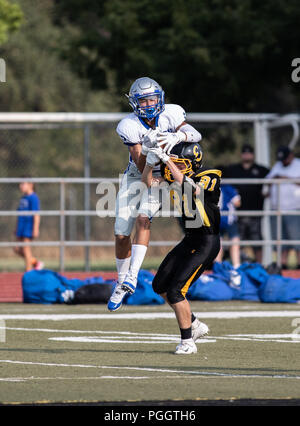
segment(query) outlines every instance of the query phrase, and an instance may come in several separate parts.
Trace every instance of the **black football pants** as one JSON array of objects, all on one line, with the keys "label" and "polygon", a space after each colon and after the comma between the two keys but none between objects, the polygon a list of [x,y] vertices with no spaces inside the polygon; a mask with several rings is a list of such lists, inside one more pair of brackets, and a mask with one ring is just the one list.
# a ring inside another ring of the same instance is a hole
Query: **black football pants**
[{"label": "black football pants", "polygon": [[185,299],[185,296],[189,288],[199,277],[206,268],[211,264],[218,254],[220,247],[220,239],[219,235],[213,234],[202,235],[190,234],[185,236],[183,240],[169,252],[159,267],[152,284],[154,291],[159,294],[166,293],[168,300],[172,305]]}]

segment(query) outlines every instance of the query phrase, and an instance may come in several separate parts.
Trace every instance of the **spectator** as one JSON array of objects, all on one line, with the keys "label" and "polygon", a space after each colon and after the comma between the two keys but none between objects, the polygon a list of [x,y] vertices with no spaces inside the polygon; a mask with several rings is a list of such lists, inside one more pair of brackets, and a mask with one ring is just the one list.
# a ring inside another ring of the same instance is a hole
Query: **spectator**
[{"label": "spectator", "polygon": [[[286,183],[279,186],[275,184],[271,185],[270,194],[271,209],[277,210],[279,206],[279,210],[300,210],[300,185],[293,183]],[[267,176],[267,178],[276,178],[280,179],[291,178],[300,178],[300,159],[295,157],[293,152],[288,147],[282,146],[277,151],[277,161]],[[281,226],[282,232],[281,239],[286,240],[300,240],[300,225],[299,215],[290,216],[284,215],[281,218]],[[300,266],[300,246],[298,245],[289,244],[282,246],[282,254],[281,261],[282,269],[287,269],[288,256],[291,249],[295,249],[297,254],[298,269]],[[277,217],[272,215],[271,220],[272,239],[277,239]],[[279,194],[279,204],[278,201],[278,192]]]},{"label": "spectator", "polygon": [[[251,178],[256,179],[265,177],[269,171],[266,167],[256,164],[254,160],[254,151],[251,145],[247,144],[244,144],[241,151],[241,163],[233,164],[228,167],[228,178],[234,178],[247,179]],[[264,197],[262,192],[263,184],[234,184],[241,197],[241,205],[238,209],[244,211],[263,210]],[[261,217],[257,216],[238,216],[238,225],[240,237],[241,240],[262,240],[261,223]],[[262,261],[262,247],[258,246],[253,246],[254,253],[256,262],[261,263]]]},{"label": "spectator", "polygon": [[[40,216],[36,214],[34,215],[30,215],[18,216],[16,233],[17,241],[22,242],[30,242],[33,238],[37,238],[39,236]],[[40,210],[40,203],[39,198],[34,191],[34,184],[31,182],[21,182],[19,187],[23,195],[20,200],[18,211],[35,211]],[[29,271],[33,269],[42,269],[43,263],[37,260],[32,254],[30,246],[21,246],[14,249],[15,253],[24,258],[26,271]]]},{"label": "spectator", "polygon": [[[221,184],[221,191],[219,204],[220,210],[229,213],[226,215],[222,215],[220,225],[220,233],[222,238],[226,234],[233,244],[231,245],[229,249],[232,266],[237,269],[240,265],[240,241],[238,228],[237,223],[237,217],[234,213],[236,209],[241,206],[241,198],[236,189],[232,186],[228,184]],[[216,260],[217,262],[221,262],[223,258],[223,251],[222,246]],[[215,168],[222,170],[222,178],[226,178],[226,170],[223,166],[219,166]]]}]

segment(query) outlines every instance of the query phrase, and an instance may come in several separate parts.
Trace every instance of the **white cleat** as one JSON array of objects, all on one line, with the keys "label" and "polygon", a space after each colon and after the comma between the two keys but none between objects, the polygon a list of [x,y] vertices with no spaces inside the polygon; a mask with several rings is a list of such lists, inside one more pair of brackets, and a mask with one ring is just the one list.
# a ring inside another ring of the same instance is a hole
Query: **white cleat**
[{"label": "white cleat", "polygon": [[203,337],[209,333],[209,329],[207,325],[201,322],[197,319],[192,323],[192,338],[195,343],[198,339]]},{"label": "white cleat", "polygon": [[135,291],[137,284],[137,276],[132,274],[131,272],[128,272],[122,284],[122,285],[129,293],[133,294]]},{"label": "white cleat", "polygon": [[194,354],[192,353],[197,353],[197,347],[193,340],[191,339],[187,340],[182,340],[180,344],[176,347],[175,354],[183,355]]},{"label": "white cleat", "polygon": [[111,312],[118,310],[122,305],[123,300],[126,295],[128,294],[128,290],[125,288],[124,288],[122,284],[117,283],[115,287],[114,291],[111,296],[107,306],[109,311],[113,311]]}]

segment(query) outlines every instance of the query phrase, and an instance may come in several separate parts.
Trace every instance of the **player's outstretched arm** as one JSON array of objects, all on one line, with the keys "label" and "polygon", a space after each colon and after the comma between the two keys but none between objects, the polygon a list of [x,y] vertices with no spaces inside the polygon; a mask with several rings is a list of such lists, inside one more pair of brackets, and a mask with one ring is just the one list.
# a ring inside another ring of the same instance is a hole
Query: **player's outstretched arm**
[{"label": "player's outstretched arm", "polygon": [[180,184],[182,184],[183,180],[183,176],[182,174],[176,165],[172,162],[170,158],[164,151],[161,147],[157,147],[155,148],[151,148],[147,154],[146,167],[148,166],[153,168],[157,162],[159,160],[168,165],[169,168],[173,176],[175,181]]},{"label": "player's outstretched arm", "polygon": [[142,182],[146,184],[148,188],[149,187],[150,187],[152,182],[153,176],[152,172],[153,168],[153,167],[146,163],[146,164],[143,171],[142,176]]},{"label": "player's outstretched arm", "polygon": [[136,144],[134,145],[129,147],[129,151],[132,158],[137,167],[142,174],[145,165],[146,159],[145,155],[142,155],[142,148],[140,144]]},{"label": "player's outstretched arm", "polygon": [[169,159],[170,160],[166,161],[166,165],[168,166],[170,170],[172,175],[173,175],[175,181],[181,185],[183,182],[184,176],[180,171],[176,165]]}]

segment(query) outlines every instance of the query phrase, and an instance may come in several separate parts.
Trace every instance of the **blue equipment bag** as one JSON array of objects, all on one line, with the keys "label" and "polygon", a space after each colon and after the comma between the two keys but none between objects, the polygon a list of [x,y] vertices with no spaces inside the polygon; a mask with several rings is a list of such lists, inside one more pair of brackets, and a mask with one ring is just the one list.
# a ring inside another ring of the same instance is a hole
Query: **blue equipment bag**
[{"label": "blue equipment bag", "polygon": [[210,274],[208,275],[203,275],[192,284],[188,291],[187,296],[188,300],[196,300],[217,301],[232,300],[234,296],[234,290],[230,287],[225,279],[218,275],[214,274]]},{"label": "blue equipment bag", "polygon": [[83,285],[83,281],[76,279],[68,279],[54,271],[43,269],[45,270],[33,270],[25,273],[22,278],[23,300],[24,303],[39,303],[43,304],[64,303],[63,293],[67,290],[71,290],[76,291],[79,287]]},{"label": "blue equipment bag", "polygon": [[259,291],[259,295],[262,302],[271,303],[300,303],[300,279],[290,278],[279,275],[270,275],[267,281],[260,286]]},{"label": "blue equipment bag", "polygon": [[[45,270],[34,270],[24,273],[22,278],[23,300],[24,303],[37,303],[42,304],[65,303],[73,304],[80,303],[106,303],[108,300],[116,282],[115,280],[109,280],[105,281],[101,276],[88,278],[84,280],[74,279],[69,279],[54,271],[43,269]],[[124,300],[124,304],[132,305],[161,304],[165,303],[163,298],[154,292],[152,288],[152,283],[154,276],[151,272],[144,270],[140,270],[138,277],[138,283],[137,288],[134,294],[126,296]],[[70,296],[71,291],[75,293]]]},{"label": "blue equipment bag", "polygon": [[154,278],[154,274],[149,271],[145,270],[140,270],[138,276],[138,281],[135,293],[131,295],[125,297],[124,304],[131,305],[159,305],[165,303],[164,299],[159,295],[155,293],[152,287],[152,282]]},{"label": "blue equipment bag", "polygon": [[221,263],[215,262],[213,266],[212,274],[203,275],[189,288],[188,297],[191,300],[206,300],[211,301],[234,300],[243,300],[260,301],[258,290],[261,283],[266,281],[269,276],[262,266],[258,264],[244,264],[235,270],[227,260]]}]

